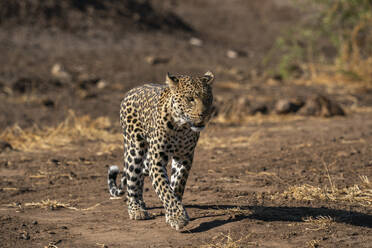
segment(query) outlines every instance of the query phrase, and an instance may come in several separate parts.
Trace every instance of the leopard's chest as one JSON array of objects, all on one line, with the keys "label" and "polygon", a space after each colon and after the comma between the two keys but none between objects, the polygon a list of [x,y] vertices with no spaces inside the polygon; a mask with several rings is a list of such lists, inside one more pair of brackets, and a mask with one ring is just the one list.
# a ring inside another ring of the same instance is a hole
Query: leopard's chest
[{"label": "leopard's chest", "polygon": [[180,130],[175,130],[177,131],[167,129],[159,130],[153,129],[154,132],[150,140],[150,144],[153,144],[153,147],[158,150],[161,150],[172,156],[173,155],[185,155],[191,153],[194,149],[197,143],[199,137],[199,133],[194,132],[189,128],[185,127]]}]

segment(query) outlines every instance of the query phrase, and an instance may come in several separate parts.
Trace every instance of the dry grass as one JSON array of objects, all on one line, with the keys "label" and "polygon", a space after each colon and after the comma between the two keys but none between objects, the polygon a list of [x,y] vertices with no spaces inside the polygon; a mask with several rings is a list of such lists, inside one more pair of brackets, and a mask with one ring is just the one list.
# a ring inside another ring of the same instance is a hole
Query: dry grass
[{"label": "dry grass", "polygon": [[206,244],[199,246],[202,248],[240,248],[252,246],[258,246],[257,242],[248,242],[247,239],[251,236],[249,235],[245,236],[239,239],[234,239],[232,238],[230,233],[226,234],[222,234],[216,235],[218,236],[213,237],[211,243]]},{"label": "dry grass", "polygon": [[250,124],[255,124],[259,125],[265,123],[293,122],[294,121],[302,120],[306,117],[298,115],[289,115],[269,114],[265,115],[259,113],[254,115],[248,114],[243,111],[239,110],[239,107],[235,107],[233,111],[220,112],[216,117],[212,119],[213,124],[214,123],[228,125],[240,125],[249,123]]},{"label": "dry grass", "polygon": [[70,208],[70,205],[67,203],[62,203],[56,200],[52,200],[48,199],[47,200],[43,200],[40,202],[36,202],[24,203],[23,206],[25,207],[38,208],[54,210],[62,208]]},{"label": "dry grass", "polygon": [[45,248],[58,248],[57,244],[58,244],[62,241],[60,240],[56,241],[48,242],[50,243],[46,246],[43,247]]},{"label": "dry grass", "polygon": [[73,111],[70,111],[66,119],[56,127],[45,127],[41,128],[36,126],[31,128],[23,129],[16,125],[6,129],[0,134],[0,139],[5,141],[11,144],[13,148],[24,151],[47,150],[56,149],[83,140],[88,140],[101,141],[103,145],[102,146],[102,151],[111,151],[119,147],[121,142],[121,136],[108,130],[111,126],[110,118],[104,117],[100,117],[96,119],[91,119],[88,115],[77,117]]},{"label": "dry grass", "polygon": [[306,223],[305,224],[312,226],[308,228],[305,229],[314,231],[328,229],[331,225],[335,223],[335,221],[332,217],[328,216],[318,216],[315,218],[314,219],[312,216],[305,218],[302,220]]},{"label": "dry grass", "polygon": [[286,198],[287,199],[292,199],[300,201],[316,201],[320,200],[325,201],[339,202],[360,205],[366,207],[372,207],[372,185],[369,180],[367,176],[360,176],[361,180],[361,184],[356,184],[350,187],[341,188],[337,188],[334,186],[331,188],[326,187],[322,188],[306,184],[294,186],[291,186],[286,190],[284,192],[275,194],[271,197],[273,200]]},{"label": "dry grass", "polygon": [[87,211],[92,210],[101,205],[101,203],[98,203],[93,206],[86,208],[77,208],[72,206],[68,203],[64,203],[57,201],[59,200],[54,200],[46,199],[48,200],[43,200],[39,202],[31,202],[27,203],[19,204],[14,203],[6,205],[8,207],[14,207],[22,209],[23,208],[37,208],[53,210],[62,209],[62,208],[79,211]]},{"label": "dry grass", "polygon": [[323,239],[316,239],[306,242],[306,245],[311,248],[316,248],[320,246],[320,241]]},{"label": "dry grass", "polygon": [[336,65],[323,65],[309,64],[303,66],[308,68],[309,73],[310,71],[310,77],[306,78],[301,78],[293,81],[294,83],[302,85],[307,85],[320,84],[326,86],[326,89],[331,93],[341,92],[346,93],[357,93],[364,89],[368,89],[372,88],[372,81],[371,77],[372,73],[372,57],[368,58],[369,59],[359,61],[358,64],[361,66],[353,68],[354,72],[350,72],[346,69],[347,70],[340,69],[340,67]]},{"label": "dry grass", "polygon": [[249,136],[238,137],[226,139],[225,137],[206,136],[202,136],[198,143],[199,147],[201,146],[206,149],[209,149],[217,147],[220,148],[232,148],[247,147],[253,144],[259,140],[263,133],[263,131],[262,130],[258,130]]},{"label": "dry grass", "polygon": [[8,98],[8,101],[19,104],[32,103],[37,103],[41,104],[43,101],[43,99],[39,98],[41,97],[35,94],[24,94],[20,96],[15,96]]}]

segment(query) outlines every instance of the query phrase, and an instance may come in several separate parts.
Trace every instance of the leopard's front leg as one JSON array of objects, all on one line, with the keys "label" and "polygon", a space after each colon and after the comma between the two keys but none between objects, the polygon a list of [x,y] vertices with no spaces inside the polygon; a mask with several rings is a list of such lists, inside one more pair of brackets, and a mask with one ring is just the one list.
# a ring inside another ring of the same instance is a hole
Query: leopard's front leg
[{"label": "leopard's front leg", "polygon": [[162,202],[166,212],[166,222],[171,225],[171,227],[177,230],[182,228],[188,224],[189,218],[187,213],[179,198],[176,195],[172,189],[167,175],[166,167],[169,159],[167,154],[163,151],[158,151],[154,149],[150,149],[151,158],[150,165],[150,177],[154,188],[156,193]]},{"label": "leopard's front leg", "polygon": [[193,157],[193,152],[190,154],[177,156],[172,159],[171,180],[171,186],[176,195],[181,202],[183,197],[184,191],[188,177],[192,165]]}]

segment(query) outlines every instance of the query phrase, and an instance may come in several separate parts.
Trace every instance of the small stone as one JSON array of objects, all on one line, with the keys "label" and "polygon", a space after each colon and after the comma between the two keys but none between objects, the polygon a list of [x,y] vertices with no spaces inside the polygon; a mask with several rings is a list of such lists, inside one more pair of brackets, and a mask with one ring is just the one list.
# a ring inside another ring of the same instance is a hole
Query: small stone
[{"label": "small stone", "polygon": [[233,50],[228,50],[226,54],[227,57],[233,59],[237,58],[238,56],[238,52],[237,52]]},{"label": "small stone", "polygon": [[227,49],[226,55],[228,58],[233,59],[240,57],[244,57],[247,56],[247,53],[243,51],[233,50],[234,49],[229,49],[228,51]]},{"label": "small stone", "polygon": [[37,225],[38,223],[39,222],[35,220],[31,223],[34,225]]},{"label": "small stone", "polygon": [[61,64],[57,63],[55,64],[54,64],[51,70],[51,72],[52,76],[64,82],[68,82],[71,81],[72,77],[69,72],[67,72],[63,66]]},{"label": "small stone", "polygon": [[275,105],[275,112],[279,114],[286,114],[290,112],[291,107],[291,103],[290,101],[285,99],[285,100],[283,99],[281,100],[279,100]]},{"label": "small stone", "polygon": [[304,102],[302,100],[298,99],[290,99],[292,100],[284,99],[280,99],[282,100],[277,101],[275,105],[275,112],[279,114],[286,114],[296,112],[304,105]]},{"label": "small stone", "polygon": [[171,60],[168,58],[163,57],[147,56],[145,59],[146,62],[151,65],[162,64],[168,63]]},{"label": "small stone", "polygon": [[192,37],[189,41],[189,42],[191,45],[201,47],[203,45],[203,41],[201,39],[194,37]]},{"label": "small stone", "polygon": [[107,86],[107,82],[103,80],[99,80],[97,84],[97,88],[100,89],[102,89],[106,87]]}]

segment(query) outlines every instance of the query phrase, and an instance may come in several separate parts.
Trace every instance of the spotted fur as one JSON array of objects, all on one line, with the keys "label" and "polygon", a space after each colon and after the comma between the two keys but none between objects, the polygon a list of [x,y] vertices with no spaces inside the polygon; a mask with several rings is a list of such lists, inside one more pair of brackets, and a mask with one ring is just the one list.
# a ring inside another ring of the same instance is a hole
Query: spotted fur
[{"label": "spotted fur", "polygon": [[[120,118],[124,140],[124,170],[119,188],[116,184],[116,179],[120,169],[116,166],[110,166],[108,173],[108,181],[109,191],[112,196],[117,196],[123,194],[123,190],[126,186],[129,218],[139,220],[149,218],[143,199],[143,187],[144,177],[149,175],[153,186],[165,209],[166,222],[178,230],[188,224],[189,217],[181,201],[186,183],[192,164],[194,152],[200,132],[205,126],[211,115],[213,98],[212,91],[212,84],[214,77],[211,71],[200,77],[166,75],[166,84],[162,85],[150,84],[130,90],[126,95],[121,103]],[[169,180],[166,166],[171,160],[171,179]]]}]

